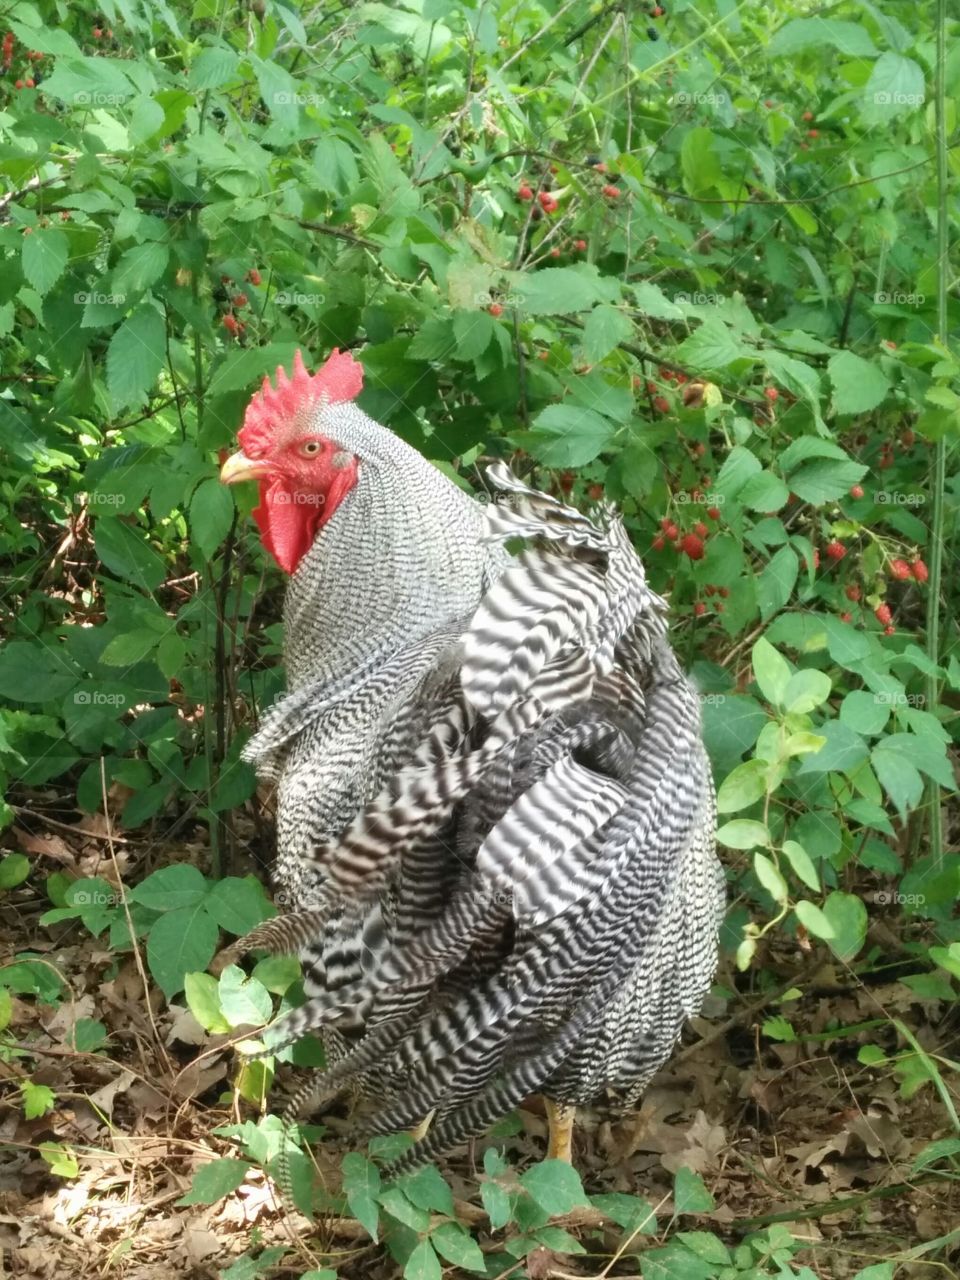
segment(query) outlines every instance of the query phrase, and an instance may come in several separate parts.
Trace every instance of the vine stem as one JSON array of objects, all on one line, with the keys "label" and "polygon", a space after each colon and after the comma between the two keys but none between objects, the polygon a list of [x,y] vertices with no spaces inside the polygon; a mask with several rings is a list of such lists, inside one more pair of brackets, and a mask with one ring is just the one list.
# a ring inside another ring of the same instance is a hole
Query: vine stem
[{"label": "vine stem", "polygon": [[[946,93],[946,44],[947,0],[936,0],[936,83],[935,87],[937,195],[937,251],[938,285],[937,316],[938,340],[946,350],[948,343],[948,204]],[[933,485],[933,512],[931,532],[930,575],[926,622],[926,652],[932,668],[926,678],[927,710],[933,712],[939,702],[940,684],[936,672],[940,657],[941,596],[943,569],[944,503],[946,480],[947,440],[942,434],[935,447]],[[931,779],[929,783],[930,849],[936,864],[941,866],[943,858],[943,832],[940,789],[939,783]]]}]

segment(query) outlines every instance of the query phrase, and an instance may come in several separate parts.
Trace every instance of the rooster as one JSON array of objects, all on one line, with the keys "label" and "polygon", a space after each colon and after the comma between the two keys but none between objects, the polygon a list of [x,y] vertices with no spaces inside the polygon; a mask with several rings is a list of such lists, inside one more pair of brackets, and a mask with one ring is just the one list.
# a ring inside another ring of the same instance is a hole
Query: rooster
[{"label": "rooster", "polygon": [[[367,1132],[413,1129],[417,1139],[395,1168],[406,1169],[485,1129],[533,1091],[547,1097],[551,1156],[569,1159],[573,1110],[608,1089],[629,1106],[669,1054],[686,1018],[698,1010],[715,968],[725,887],[714,847],[714,792],[701,737],[698,700],[666,640],[665,604],[646,584],[643,568],[615,511],[603,506],[594,519],[526,486],[501,463],[487,471],[498,496],[484,505],[352,403],[363,386],[361,365],[336,351],[312,377],[298,354],[289,380],[283,370],[250,401],[236,453],[222,466],[223,481],[258,480],[261,500],[254,514],[266,548],[291,577],[283,613],[289,693],[267,716],[245,752],[261,774],[277,780],[279,883],[292,910],[254,931],[246,945],[301,954],[307,1000],[266,1032],[269,1053],[319,1028],[330,1050],[327,1070],[300,1090],[288,1110],[295,1115],[352,1083],[375,1103]],[[517,538],[528,548],[511,558],[502,543]]]}]

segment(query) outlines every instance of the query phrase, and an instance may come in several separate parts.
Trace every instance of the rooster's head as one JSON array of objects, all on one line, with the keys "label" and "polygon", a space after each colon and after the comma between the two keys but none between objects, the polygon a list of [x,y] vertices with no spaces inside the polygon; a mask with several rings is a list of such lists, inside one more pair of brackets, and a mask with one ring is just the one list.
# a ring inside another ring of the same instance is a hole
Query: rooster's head
[{"label": "rooster's head", "polygon": [[362,389],[363,369],[350,353],[334,350],[316,374],[307,373],[300,351],[295,354],[292,379],[279,367],[274,387],[267,377],[248,405],[238,437],[241,449],[224,462],[220,479],[226,484],[255,478],[260,484],[260,504],[253,513],[265,546],[286,573],[292,574],[319,532],[357,482],[360,458],[334,436],[329,408],[352,401]]}]

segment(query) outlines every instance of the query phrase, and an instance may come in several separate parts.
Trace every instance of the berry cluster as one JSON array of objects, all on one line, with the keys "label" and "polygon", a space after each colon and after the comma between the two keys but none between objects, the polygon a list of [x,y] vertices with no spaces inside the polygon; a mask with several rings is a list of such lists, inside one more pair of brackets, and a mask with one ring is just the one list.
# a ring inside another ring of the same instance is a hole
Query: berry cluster
[{"label": "berry cluster", "polygon": [[[238,339],[245,333],[246,323],[236,313],[249,307],[250,303],[247,293],[241,290],[231,296],[228,290],[235,283],[230,275],[221,275],[220,284],[214,295],[218,300],[228,308],[223,315],[221,322],[223,328],[233,337]],[[262,278],[258,268],[250,268],[244,277],[245,281],[254,286],[260,286]]]}]

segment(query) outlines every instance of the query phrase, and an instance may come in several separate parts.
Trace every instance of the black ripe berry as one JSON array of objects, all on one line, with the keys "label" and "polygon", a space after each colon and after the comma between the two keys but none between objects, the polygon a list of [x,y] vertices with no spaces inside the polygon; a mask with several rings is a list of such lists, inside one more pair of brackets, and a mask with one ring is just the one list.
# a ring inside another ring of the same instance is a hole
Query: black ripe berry
[{"label": "black ripe berry", "polygon": [[653,27],[648,27],[646,30],[647,37],[652,41],[658,41],[660,37],[658,31]]}]

